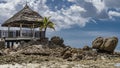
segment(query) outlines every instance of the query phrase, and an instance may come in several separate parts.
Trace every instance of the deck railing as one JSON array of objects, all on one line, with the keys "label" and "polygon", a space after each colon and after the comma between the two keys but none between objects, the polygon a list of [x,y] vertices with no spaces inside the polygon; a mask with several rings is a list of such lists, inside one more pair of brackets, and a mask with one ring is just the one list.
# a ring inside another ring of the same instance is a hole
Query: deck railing
[{"label": "deck railing", "polygon": [[[44,35],[45,32],[43,31],[39,31],[35,30],[34,33],[30,30],[23,30],[22,33],[22,37],[35,37],[36,38],[45,37],[45,33]],[[15,38],[16,37],[20,37],[20,30],[10,30],[9,32],[6,30],[0,30],[0,38],[5,37]]]}]

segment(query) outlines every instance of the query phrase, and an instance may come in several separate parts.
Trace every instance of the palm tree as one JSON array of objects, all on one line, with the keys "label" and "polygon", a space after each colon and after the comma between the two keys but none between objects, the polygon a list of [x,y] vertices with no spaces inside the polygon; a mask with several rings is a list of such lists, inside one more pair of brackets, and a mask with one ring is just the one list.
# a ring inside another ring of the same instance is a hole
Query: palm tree
[{"label": "palm tree", "polygon": [[55,30],[54,26],[55,24],[54,23],[50,21],[50,17],[44,17],[43,21],[40,25],[40,31],[44,31],[45,36],[44,34],[45,38],[46,36],[46,32],[47,28],[50,28]]}]

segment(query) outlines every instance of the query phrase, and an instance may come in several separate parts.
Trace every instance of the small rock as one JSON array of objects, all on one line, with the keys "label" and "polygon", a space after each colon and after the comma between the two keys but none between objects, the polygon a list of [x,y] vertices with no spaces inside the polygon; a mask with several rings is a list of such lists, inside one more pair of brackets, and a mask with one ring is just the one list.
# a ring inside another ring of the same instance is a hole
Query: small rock
[{"label": "small rock", "polygon": [[85,46],[84,45],[83,50],[89,50],[92,49],[88,46]]},{"label": "small rock", "polygon": [[72,53],[70,51],[66,51],[64,55],[63,54],[63,59],[68,59],[66,58],[72,57]]},{"label": "small rock", "polygon": [[11,50],[8,48],[3,51],[6,55],[10,54]]}]

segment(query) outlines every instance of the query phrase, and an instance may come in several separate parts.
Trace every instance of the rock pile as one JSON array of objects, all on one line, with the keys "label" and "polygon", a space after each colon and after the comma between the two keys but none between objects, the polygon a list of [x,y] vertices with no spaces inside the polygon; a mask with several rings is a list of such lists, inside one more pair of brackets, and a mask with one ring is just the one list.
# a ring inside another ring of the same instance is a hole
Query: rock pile
[{"label": "rock pile", "polygon": [[40,43],[40,42],[36,40],[32,40],[28,42],[22,41],[21,42],[18,48],[23,48],[29,46],[35,45],[39,45]]},{"label": "rock pile", "polygon": [[92,47],[93,49],[97,49],[99,51],[97,52],[102,52],[113,53],[115,48],[116,47],[118,42],[118,38],[117,37],[113,37],[107,38],[99,37],[95,39],[92,43]]},{"label": "rock pile", "polygon": [[[102,60],[106,59],[110,59],[114,57],[120,57],[120,54],[118,53],[111,54],[109,53],[113,53],[114,50],[118,42],[118,39],[115,37],[109,38],[105,38],[99,37],[94,40],[92,44],[92,47],[86,46],[85,46],[82,48],[73,48],[69,46],[65,46],[64,44],[64,40],[60,38],[55,36],[56,37],[51,38],[51,41],[50,39],[49,44],[47,43],[44,45],[41,44],[37,41],[33,41],[26,43],[22,42],[25,44],[23,44],[19,47],[16,48],[18,49],[1,49],[0,52],[0,57],[3,57],[1,58],[0,58],[0,62],[4,61],[5,59],[5,62],[8,62],[6,59],[6,57],[9,61],[9,62],[16,61],[14,62],[19,62],[20,60],[20,64],[22,62],[26,62],[25,60],[27,60],[29,62],[31,62],[35,60],[35,62],[40,62],[37,60],[42,60],[38,58],[45,57],[45,61],[46,61],[50,60],[47,58],[51,57],[55,58],[59,58],[70,61],[74,61],[89,60],[94,60],[101,59],[99,60],[104,59]],[[11,58],[7,56],[11,56],[13,58]],[[21,59],[26,59],[24,60]]]},{"label": "rock pile", "polygon": [[43,49],[42,45],[31,45],[33,46],[28,46],[24,48],[21,50],[21,54],[30,55],[36,55],[49,56],[50,55],[50,51],[46,48],[47,49]]},{"label": "rock pile", "polygon": [[95,60],[98,54],[96,51],[90,50],[92,49],[86,50],[85,48],[85,51],[83,47],[83,49],[77,48],[69,48],[71,47],[67,48],[69,47],[65,48],[61,53],[61,57],[62,55],[63,59],[67,59],[69,61],[74,61],[87,60]]}]

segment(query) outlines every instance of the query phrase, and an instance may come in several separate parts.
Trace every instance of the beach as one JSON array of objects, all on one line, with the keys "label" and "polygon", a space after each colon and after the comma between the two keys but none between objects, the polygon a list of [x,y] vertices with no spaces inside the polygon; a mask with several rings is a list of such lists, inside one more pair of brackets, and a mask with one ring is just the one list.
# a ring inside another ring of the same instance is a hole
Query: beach
[{"label": "beach", "polygon": [[17,64],[19,63],[11,64],[6,64],[0,65],[0,68],[120,68],[120,58],[115,58],[117,59],[107,60],[95,60],[97,61],[91,60],[87,60],[75,61],[71,61],[73,62],[63,60],[59,61],[61,60],[57,61],[44,61],[40,63],[27,63]]}]

